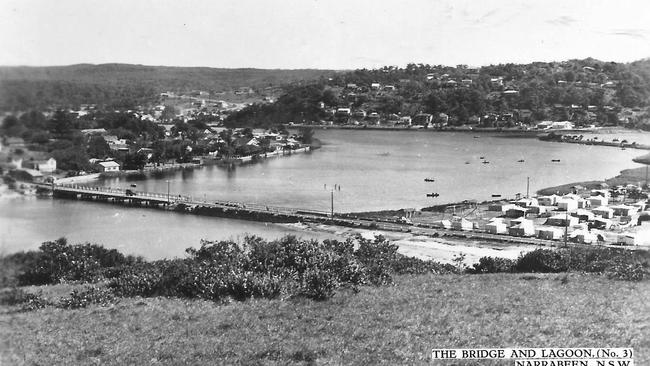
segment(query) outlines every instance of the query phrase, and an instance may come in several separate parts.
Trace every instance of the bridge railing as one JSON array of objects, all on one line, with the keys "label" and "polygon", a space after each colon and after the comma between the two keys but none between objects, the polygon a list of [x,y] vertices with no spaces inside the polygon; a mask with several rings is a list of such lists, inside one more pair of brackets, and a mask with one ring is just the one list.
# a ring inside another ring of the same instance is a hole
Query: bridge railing
[{"label": "bridge railing", "polygon": [[[96,193],[108,195],[116,195],[121,197],[144,198],[150,198],[178,203],[185,203],[216,207],[239,209],[243,209],[291,215],[302,215],[329,216],[330,212],[313,210],[306,210],[295,208],[268,205],[257,203],[248,203],[228,201],[194,202],[192,196],[174,195],[170,195],[163,193],[139,191],[121,188],[82,185],[78,184],[56,184],[52,187],[57,190],[69,191],[83,193]],[[127,190],[132,193],[127,195]]]},{"label": "bridge railing", "polygon": [[[143,198],[153,198],[175,202],[192,202],[192,196],[174,195],[169,195],[162,193],[139,191],[119,188],[96,186],[90,186],[75,184],[59,184],[54,186],[54,190],[59,190],[74,191],[84,193],[99,193],[111,195],[117,195],[126,197]],[[127,194],[127,190],[131,191],[132,194]]]}]

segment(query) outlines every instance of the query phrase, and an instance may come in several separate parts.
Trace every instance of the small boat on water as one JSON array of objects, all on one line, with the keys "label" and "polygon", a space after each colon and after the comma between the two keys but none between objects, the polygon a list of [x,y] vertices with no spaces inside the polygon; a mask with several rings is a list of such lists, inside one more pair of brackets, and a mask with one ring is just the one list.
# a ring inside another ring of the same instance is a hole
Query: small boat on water
[{"label": "small boat on water", "polygon": [[499,194],[492,194],[492,197],[495,198],[501,197],[501,195]]},{"label": "small boat on water", "polygon": [[424,181],[427,182],[435,182],[435,179],[431,178],[425,178]]},{"label": "small boat on water", "polygon": [[136,186],[137,188],[137,184],[131,184],[130,186],[135,188]]},{"label": "small boat on water", "polygon": [[386,152],[378,154],[380,156],[390,156],[390,152]]},{"label": "small boat on water", "polygon": [[479,157],[479,159],[486,159],[484,158],[486,157],[483,156]]},{"label": "small boat on water", "polygon": [[486,160],[485,160],[481,163],[485,164],[489,164],[490,162]]},{"label": "small boat on water", "polygon": [[434,197],[439,197],[439,194],[437,193],[430,193],[425,196],[430,197],[436,198]]},{"label": "small boat on water", "polygon": [[526,161],[523,159],[521,159],[517,161],[517,162],[521,163]]},{"label": "small boat on water", "polygon": [[553,159],[550,161],[555,162],[559,162],[562,160],[558,159]]},{"label": "small boat on water", "polygon": [[468,161],[466,161],[465,164],[470,164],[470,162]]}]

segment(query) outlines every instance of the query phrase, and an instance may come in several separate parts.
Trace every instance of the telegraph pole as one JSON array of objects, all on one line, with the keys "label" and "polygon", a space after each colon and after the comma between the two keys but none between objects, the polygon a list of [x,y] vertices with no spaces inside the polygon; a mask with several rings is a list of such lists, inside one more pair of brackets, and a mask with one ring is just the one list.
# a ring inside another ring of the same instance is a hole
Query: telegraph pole
[{"label": "telegraph pole", "polygon": [[567,207],[566,214],[564,218],[564,246],[566,249],[567,244],[566,242],[569,235],[569,207]]},{"label": "telegraph pole", "polygon": [[333,220],[334,216],[334,202],[333,198],[335,196],[333,195],[334,191],[332,189],[331,194],[331,216]]},{"label": "telegraph pole", "polygon": [[527,183],[526,198],[529,198],[529,189],[530,177],[527,177]]}]

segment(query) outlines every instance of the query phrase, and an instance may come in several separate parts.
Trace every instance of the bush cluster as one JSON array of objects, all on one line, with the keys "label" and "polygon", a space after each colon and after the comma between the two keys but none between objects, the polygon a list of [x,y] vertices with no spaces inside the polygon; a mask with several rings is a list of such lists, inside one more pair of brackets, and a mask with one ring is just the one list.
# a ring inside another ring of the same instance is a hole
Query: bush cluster
[{"label": "bush cluster", "polygon": [[8,291],[3,292],[0,297],[0,304],[12,306],[16,306],[19,305],[22,311],[30,311],[40,309],[53,304],[43,298],[40,292],[36,294],[27,292],[19,288],[14,287]]},{"label": "bush cluster", "polygon": [[43,297],[41,292],[35,293],[31,293],[16,287],[4,292],[0,296],[0,304],[12,306],[20,306],[20,311],[31,311],[41,309],[50,306],[65,309],[73,309],[84,308],[91,304],[98,304],[105,306],[114,302],[115,297],[113,293],[110,289],[101,287],[92,286],[86,287],[80,290],[74,289],[68,297],[63,297],[57,302],[53,302]]},{"label": "bush cluster", "polygon": [[62,298],[55,306],[66,309],[73,309],[84,308],[91,304],[98,304],[105,306],[112,303],[115,297],[112,291],[106,288],[91,286],[92,287],[87,287],[81,290],[73,290],[68,297]]},{"label": "bush cluster", "polygon": [[110,299],[111,294],[119,296],[168,296],[217,300],[257,298],[285,298],[291,296],[302,296],[319,300],[330,298],[339,288],[348,287],[356,291],[363,285],[391,285],[395,274],[445,273],[457,271],[453,266],[403,256],[396,251],[398,247],[381,237],[371,240],[360,238],[343,241],[331,240],[317,241],[288,236],[271,242],[255,236],[248,236],[240,244],[233,241],[203,241],[198,249],[186,249],[187,257],[182,259],[148,261],[124,255],[115,250],[92,244],[70,245],[65,238],[43,243],[37,251],[17,254],[2,259],[15,267],[6,277],[14,276],[18,280],[6,280],[19,285],[39,285],[65,282],[92,283],[107,281],[109,290],[92,288],[73,293],[60,304],[65,308],[76,308]]},{"label": "bush cluster", "polygon": [[481,258],[468,272],[473,273],[492,273],[505,272],[528,273],[555,273],[571,271],[605,274],[610,278],[625,280],[639,281],[650,276],[650,255],[646,252],[638,252],[615,248],[603,248],[599,247],[589,248],[581,248],[546,249],[539,249],[520,255],[516,261],[501,258],[485,257]]},{"label": "bush cluster", "polygon": [[171,296],[220,300],[230,298],[241,300],[248,298],[272,298],[298,295],[319,300],[330,298],[340,287],[350,287],[355,290],[361,285],[387,285],[392,283],[392,273],[417,273],[450,271],[450,267],[416,259],[407,259],[397,253],[397,246],[389,243],[382,237],[373,241],[357,238],[357,249],[353,241],[326,240],[322,242],[298,239],[294,235],[273,241],[267,241],[255,236],[248,236],[241,245],[232,241],[203,241],[199,249],[187,248],[188,258],[158,261],[131,266],[113,279],[111,286],[119,296]]},{"label": "bush cluster", "polygon": [[142,261],[141,259],[130,256],[126,256],[114,249],[107,249],[102,246],[90,243],[75,245],[70,245],[64,237],[53,241],[45,242],[39,247],[39,251],[22,253],[14,255],[22,270],[17,277],[17,284],[22,285],[41,285],[72,281],[87,282],[95,282],[104,278],[109,278],[115,275],[115,269],[125,267]]}]

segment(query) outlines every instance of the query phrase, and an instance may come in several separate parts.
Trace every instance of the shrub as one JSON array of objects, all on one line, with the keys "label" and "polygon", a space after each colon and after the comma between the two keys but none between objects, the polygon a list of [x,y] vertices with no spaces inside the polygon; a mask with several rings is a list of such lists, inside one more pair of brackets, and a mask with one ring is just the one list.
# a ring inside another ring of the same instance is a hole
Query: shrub
[{"label": "shrub", "polygon": [[366,282],[378,286],[392,284],[393,282],[391,274],[392,270],[391,266],[397,260],[397,246],[386,241],[384,237],[380,236],[373,241],[358,237],[359,243],[358,249],[355,251],[355,255],[364,268]]},{"label": "shrub", "polygon": [[640,281],[644,279],[647,275],[647,269],[640,264],[621,263],[621,264],[616,265],[609,268],[606,273],[609,279],[614,279],[630,281]]},{"label": "shrub", "polygon": [[227,282],[225,294],[237,300],[244,300],[248,298],[275,298],[282,295],[286,290],[285,285],[286,279],[282,276],[245,271],[230,276]]},{"label": "shrub", "polygon": [[69,297],[62,298],[57,305],[57,307],[68,309],[73,309],[84,308],[91,304],[98,304],[105,306],[113,302],[114,298],[114,294],[110,289],[97,287],[93,286],[94,287],[88,287],[79,291],[75,289],[71,293]]},{"label": "shrub", "polygon": [[468,272],[473,273],[492,273],[509,272],[513,272],[516,262],[512,260],[503,258],[493,257],[483,257],[479,259],[479,263],[475,263],[471,269],[468,269]]},{"label": "shrub", "polygon": [[113,289],[116,295],[123,296],[153,296],[161,294],[161,282],[163,274],[162,261],[150,263],[143,263],[137,264],[126,269],[110,283],[109,287]]},{"label": "shrub", "polygon": [[552,273],[563,272],[569,270],[570,259],[566,252],[548,249],[537,249],[535,250],[524,254],[519,257],[515,266],[515,270],[518,272],[525,272]]},{"label": "shrub", "polygon": [[26,263],[22,268],[27,268],[19,278],[21,284],[44,284],[65,281],[93,282],[102,279],[110,279],[108,288],[114,292],[92,288],[74,292],[60,303],[60,307],[71,308],[83,307],[90,303],[108,301],[113,293],[118,296],[168,296],[220,300],[226,298],[241,300],[253,297],[272,298],[299,295],[321,300],[333,296],[337,289],[344,286],[351,287],[356,291],[360,284],[387,285],[392,283],[392,274],[446,273],[456,271],[452,266],[407,257],[397,254],[397,246],[380,237],[372,241],[358,238],[356,251],[354,241],[327,240],[320,243],[314,240],[303,240],[291,235],[271,242],[254,236],[247,236],[242,244],[231,241],[203,241],[198,249],[190,248],[186,250],[188,257],[184,259],[164,260],[145,262],[141,259],[123,255],[117,251],[92,244],[68,245],[64,238],[42,244],[40,250],[24,256],[21,260]]},{"label": "shrub", "polygon": [[0,297],[0,304],[12,306],[20,305],[21,311],[31,311],[43,308],[51,304],[50,302],[43,298],[40,292],[36,294],[27,292],[22,289],[14,287],[10,290],[3,293]]},{"label": "shrub", "polygon": [[514,262],[504,259],[485,257],[480,259],[479,263],[475,264],[473,269],[469,270],[470,273],[483,273],[506,272],[512,271],[521,273],[532,272],[549,272],[553,273],[571,271],[606,274],[608,278],[625,280],[638,281],[648,276],[650,265],[649,261],[650,255],[645,251],[632,251],[623,249],[595,247],[589,248],[575,247],[555,250],[547,249],[538,249],[522,255]]},{"label": "shrub", "polygon": [[404,274],[417,275],[429,273],[440,274],[457,273],[457,268],[450,264],[441,264],[441,263],[429,260],[423,260],[418,258],[410,257],[397,253],[395,259],[391,262],[391,267],[395,274]]},{"label": "shrub", "polygon": [[111,274],[111,269],[129,265],[143,261],[141,259],[130,256],[126,256],[114,249],[107,249],[99,245],[91,244],[69,245],[64,237],[53,241],[49,241],[42,244],[37,252],[31,254],[29,259],[30,263],[18,277],[18,283],[22,285],[39,285],[57,283],[65,281],[95,282],[104,277],[104,273]]},{"label": "shrub", "polygon": [[336,274],[331,271],[325,270],[318,268],[311,268],[305,272],[302,277],[301,289],[301,293],[312,299],[319,300],[323,300],[332,297],[335,291],[340,285]]},{"label": "shrub", "polygon": [[29,251],[25,252],[20,252],[0,257],[0,288],[4,288],[8,287],[17,286],[19,283],[18,275],[19,276],[30,268],[33,268],[36,264],[39,253],[35,251]]}]

